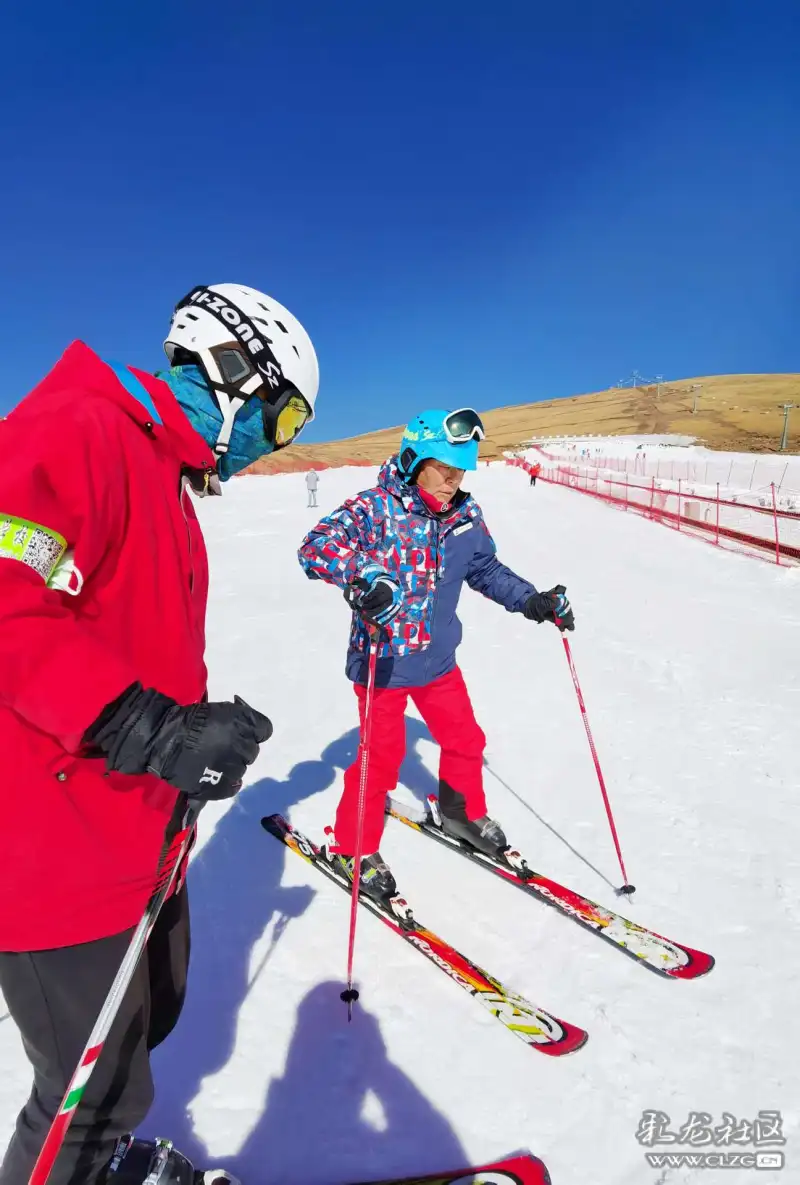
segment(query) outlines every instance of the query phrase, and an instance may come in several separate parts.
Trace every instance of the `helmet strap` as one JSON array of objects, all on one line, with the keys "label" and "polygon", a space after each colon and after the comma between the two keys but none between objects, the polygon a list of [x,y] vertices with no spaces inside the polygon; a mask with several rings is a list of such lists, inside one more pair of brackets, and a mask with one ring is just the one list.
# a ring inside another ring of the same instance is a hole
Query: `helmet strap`
[{"label": "helmet strap", "polygon": [[223,421],[213,451],[218,457],[227,453],[234,425],[235,417],[248,400],[238,397],[231,397],[225,390],[215,386],[214,390],[217,401],[223,416]]}]

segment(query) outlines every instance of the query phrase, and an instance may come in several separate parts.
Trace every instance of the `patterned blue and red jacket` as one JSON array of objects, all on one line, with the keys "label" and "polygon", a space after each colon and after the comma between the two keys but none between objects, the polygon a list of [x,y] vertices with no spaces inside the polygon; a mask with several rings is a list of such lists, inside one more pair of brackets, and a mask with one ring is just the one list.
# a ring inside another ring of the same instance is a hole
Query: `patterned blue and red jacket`
[{"label": "patterned blue and red jacket", "polygon": [[[512,612],[521,612],[536,588],[501,563],[477,502],[467,493],[459,492],[450,511],[437,516],[428,509],[415,486],[409,486],[400,475],[395,456],[382,465],[377,486],[359,493],[323,519],[307,535],[298,551],[299,562],[310,579],[321,579],[345,589],[367,563],[377,562],[400,583],[404,596],[402,609],[384,632],[378,653],[377,687],[411,687],[424,685],[453,670],[463,630],[456,612],[463,583]],[[369,634],[360,616],[353,614],[346,668],[348,677],[359,684],[366,681]]]}]

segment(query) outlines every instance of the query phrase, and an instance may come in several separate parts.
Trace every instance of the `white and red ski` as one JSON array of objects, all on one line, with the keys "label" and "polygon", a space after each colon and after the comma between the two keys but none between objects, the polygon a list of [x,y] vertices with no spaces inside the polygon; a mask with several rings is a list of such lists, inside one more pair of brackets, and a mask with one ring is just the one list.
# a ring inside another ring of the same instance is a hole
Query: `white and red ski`
[{"label": "white and red ski", "polygon": [[541,1160],[529,1154],[512,1156],[512,1157],[476,1168],[467,1168],[451,1172],[389,1180],[367,1182],[360,1185],[552,1185],[549,1173]]},{"label": "white and red ski", "polygon": [[[481,1004],[512,1033],[533,1049],[552,1056],[561,1056],[582,1048],[589,1036],[584,1030],[545,1011],[510,990],[468,958],[457,951],[436,934],[418,923],[406,905],[407,914],[402,918],[361,892],[359,902]],[[321,850],[280,815],[271,815],[261,819],[263,828],[308,862],[349,895],[352,891],[352,884],[336,872]]]},{"label": "white and red ski", "polygon": [[553,907],[658,974],[672,979],[694,979],[708,973],[714,967],[714,958],[710,955],[673,941],[623,917],[615,912],[532,870],[518,851],[509,851],[505,862],[492,859],[445,833],[429,811],[424,821],[418,823],[391,806],[387,814],[412,829],[455,851],[530,895]]}]

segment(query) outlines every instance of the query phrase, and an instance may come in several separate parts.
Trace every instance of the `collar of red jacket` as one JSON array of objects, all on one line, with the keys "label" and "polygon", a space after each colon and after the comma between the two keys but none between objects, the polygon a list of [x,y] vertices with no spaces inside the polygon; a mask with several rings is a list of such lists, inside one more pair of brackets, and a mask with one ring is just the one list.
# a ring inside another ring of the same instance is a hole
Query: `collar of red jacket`
[{"label": "collar of red jacket", "polygon": [[132,367],[127,368],[151,398],[161,423],[154,422],[152,411],[126,388],[109,365],[82,341],[75,341],[67,348],[59,361],[39,386],[42,390],[69,387],[91,392],[113,401],[172,453],[182,465],[195,470],[213,470],[216,464],[213,452],[191,425],[165,382],[148,373]]}]

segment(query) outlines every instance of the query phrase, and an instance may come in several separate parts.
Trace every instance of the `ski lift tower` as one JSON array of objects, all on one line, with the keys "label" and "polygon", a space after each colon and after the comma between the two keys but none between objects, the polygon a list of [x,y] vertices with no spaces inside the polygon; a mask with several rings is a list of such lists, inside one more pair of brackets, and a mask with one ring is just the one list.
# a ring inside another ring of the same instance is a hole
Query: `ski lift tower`
[{"label": "ski lift tower", "polygon": [[659,400],[661,387],[664,381],[664,376],[660,374],[650,378],[644,376],[637,370],[633,370],[628,378],[619,380],[615,388],[636,388],[642,386],[656,386],[656,403]]}]

